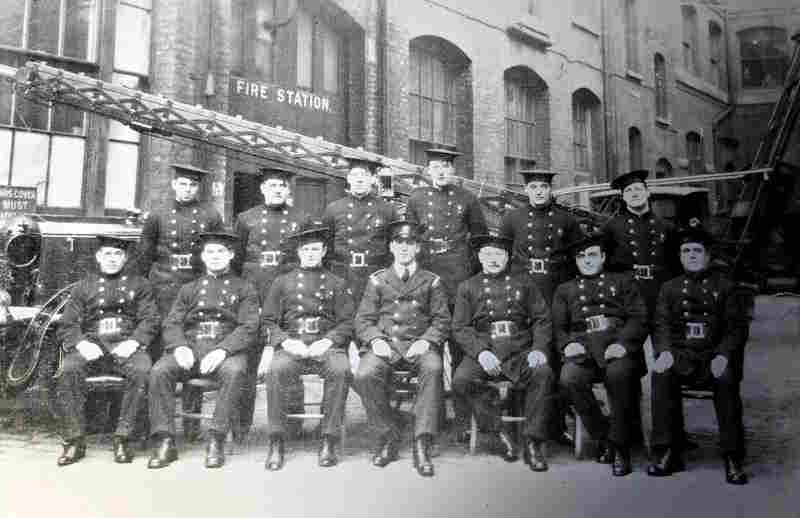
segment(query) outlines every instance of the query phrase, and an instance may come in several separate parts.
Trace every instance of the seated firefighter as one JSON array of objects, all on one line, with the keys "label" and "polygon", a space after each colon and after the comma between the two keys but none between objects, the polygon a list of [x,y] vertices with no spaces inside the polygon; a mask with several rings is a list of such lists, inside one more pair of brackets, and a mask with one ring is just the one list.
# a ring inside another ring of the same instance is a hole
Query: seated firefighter
[{"label": "seated firefighter", "polygon": [[380,438],[371,462],[376,466],[384,467],[397,458],[402,426],[389,401],[392,375],[395,369],[415,371],[419,381],[414,410],[415,421],[413,452],[413,464],[421,476],[434,476],[434,468],[430,456],[430,447],[438,428],[442,402],[443,382],[443,366],[441,349],[450,332],[450,313],[447,306],[447,296],[439,277],[419,267],[417,262],[420,228],[417,222],[408,220],[397,220],[389,224],[388,231],[393,262],[390,267],[377,271],[370,277],[354,320],[356,335],[364,351],[354,379],[354,387],[362,399],[369,420],[377,429]]},{"label": "seated firefighter", "polygon": [[526,438],[524,459],[533,471],[545,471],[549,468],[541,445],[553,434],[549,428],[557,402],[556,389],[557,375],[551,367],[552,345],[552,330],[548,303],[526,272],[511,274],[508,267],[513,238],[507,235],[490,233],[473,237],[472,243],[482,267],[482,272],[461,283],[457,290],[453,321],[453,337],[466,355],[454,373],[453,390],[466,398],[481,425],[497,433],[502,448],[501,457],[510,463],[518,459],[517,449],[507,432],[503,430],[496,394],[486,382],[490,379],[507,379],[512,381],[515,389],[525,390],[524,424],[523,433]]},{"label": "seated firefighter", "polygon": [[301,373],[317,373],[324,379],[322,432],[322,443],[319,451],[318,464],[323,467],[335,466],[338,461],[335,449],[343,425],[346,401],[352,376],[347,350],[352,336],[352,321],[354,310],[354,295],[342,279],[323,267],[330,230],[321,220],[308,220],[297,233],[289,236],[289,242],[295,246],[300,266],[276,278],[265,298],[262,310],[262,329],[267,341],[258,370],[259,375],[266,374],[267,406],[269,425],[269,451],[265,467],[269,470],[280,470],[284,464],[284,447],[287,407],[286,388],[297,383]]},{"label": "seated firefighter", "polygon": [[721,273],[712,271],[709,267],[712,238],[704,229],[697,228],[683,231],[679,236],[679,256],[685,273],[662,286],[656,307],[653,347],[656,358],[651,379],[653,420],[652,445],[656,460],[647,470],[650,476],[666,476],[685,468],[682,456],[684,421],[682,403],[681,384],[712,386],[727,483],[739,485],[746,484],[748,479],[741,465],[745,451],[740,384],[742,377],[744,348],[749,332],[749,322],[742,298],[734,295],[734,284]]},{"label": "seated firefighter", "polygon": [[233,409],[240,397],[247,371],[248,349],[254,345],[258,329],[258,299],[254,286],[232,273],[229,267],[239,240],[237,235],[225,232],[200,233],[201,259],[205,267],[205,273],[197,279],[183,285],[163,325],[164,356],[153,366],[149,382],[149,401],[151,432],[157,445],[148,463],[148,468],[163,468],[178,458],[175,443],[175,398],[176,382],[194,377],[212,377],[220,382],[213,417],[209,429],[210,436],[206,452],[205,467],[220,468],[225,462],[223,442],[229,428]]},{"label": "seated firefighter", "polygon": [[64,452],[58,459],[58,466],[65,466],[76,462],[85,456],[85,422],[84,407],[87,397],[86,377],[92,374],[119,374],[124,377],[126,385],[123,394],[120,414],[113,440],[113,460],[118,463],[131,463],[133,456],[127,441],[135,426],[137,413],[146,400],[147,382],[151,364],[148,348],[158,333],[160,320],[155,300],[149,284],[144,278],[121,273],[128,259],[128,251],[136,242],[112,236],[98,235],[98,246],[95,257],[100,271],[78,282],[73,288],[62,317],[59,330],[64,355],[62,367],[57,375],[56,386],[63,422]]},{"label": "seated firefighter", "polygon": [[[609,273],[604,271],[607,242],[604,234],[594,234],[573,243],[568,249],[575,258],[579,273],[576,278],[560,285],[554,294],[552,316],[556,347],[562,352],[563,362],[559,383],[592,437],[599,440],[598,462],[612,464],[612,475],[623,476],[632,472],[630,453],[631,431],[638,416],[638,402],[640,394],[639,378],[646,373],[642,345],[647,334],[645,303],[631,275],[627,273]],[[607,390],[610,404],[610,419],[605,418],[591,388],[594,382],[602,382]]]}]

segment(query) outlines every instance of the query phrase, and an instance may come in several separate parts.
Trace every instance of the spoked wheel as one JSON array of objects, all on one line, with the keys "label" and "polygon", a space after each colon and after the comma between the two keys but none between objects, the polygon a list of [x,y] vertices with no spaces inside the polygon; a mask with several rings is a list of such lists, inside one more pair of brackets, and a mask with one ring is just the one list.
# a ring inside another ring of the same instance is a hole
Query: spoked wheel
[{"label": "spoked wheel", "polygon": [[50,343],[49,331],[60,317],[61,313],[69,298],[74,283],[63,288],[53,295],[42,307],[32,319],[25,331],[20,342],[20,346],[15,353],[8,369],[7,380],[9,386],[16,389],[25,389],[36,377],[35,375],[45,344]]}]

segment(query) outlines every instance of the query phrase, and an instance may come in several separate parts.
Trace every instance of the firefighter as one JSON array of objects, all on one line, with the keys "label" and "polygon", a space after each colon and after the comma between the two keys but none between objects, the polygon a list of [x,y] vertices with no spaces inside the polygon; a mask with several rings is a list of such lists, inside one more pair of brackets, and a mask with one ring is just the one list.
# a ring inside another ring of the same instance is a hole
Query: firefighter
[{"label": "firefighter", "polygon": [[[291,196],[291,182],[294,172],[277,167],[260,168],[260,189],[264,199],[263,205],[253,207],[239,214],[234,225],[234,232],[239,235],[241,248],[236,261],[236,269],[241,269],[242,277],[255,285],[259,298],[259,303],[262,303],[270,288],[272,282],[278,275],[291,269],[290,264],[295,261],[294,254],[287,249],[287,239],[290,234],[296,232],[304,218],[300,210],[289,204]],[[240,412],[241,424],[236,438],[237,442],[243,442],[253,422],[256,396],[256,370],[259,359],[259,349],[253,348],[252,353],[257,355],[250,358],[247,382],[243,390]],[[298,395],[302,399],[302,388]]]},{"label": "firefighter", "polygon": [[556,393],[557,371],[552,368],[552,333],[549,304],[526,272],[511,273],[508,263],[514,239],[501,233],[492,232],[472,238],[472,246],[477,250],[482,272],[458,285],[453,321],[453,336],[466,355],[454,374],[453,389],[468,400],[479,422],[496,433],[502,447],[500,454],[505,461],[512,462],[518,459],[517,448],[508,433],[503,429],[495,392],[485,383],[490,379],[507,379],[512,381],[515,389],[525,391],[524,425],[523,434],[526,438],[524,459],[533,471],[546,471],[548,467],[542,446],[551,435],[553,412],[556,408]]},{"label": "firefighter", "polygon": [[128,445],[128,438],[134,429],[137,414],[146,400],[148,376],[152,363],[147,349],[158,335],[160,318],[150,284],[139,275],[125,275],[122,271],[128,259],[128,252],[136,242],[107,235],[99,235],[95,257],[100,272],[79,281],[72,290],[60,322],[59,333],[64,353],[63,363],[56,380],[56,388],[64,425],[64,451],[58,459],[58,466],[65,466],[79,461],[85,454],[85,422],[84,407],[87,397],[86,377],[91,373],[119,373],[126,379],[120,414],[113,440],[113,458],[116,463],[132,463],[133,454]]},{"label": "firefighter", "polygon": [[[630,452],[632,422],[638,417],[639,379],[646,371],[642,350],[642,343],[647,334],[646,310],[636,282],[628,273],[611,273],[604,270],[608,247],[604,234],[589,235],[568,247],[575,259],[579,274],[576,278],[560,285],[554,293],[552,311],[555,345],[561,352],[563,360],[559,383],[583,421],[590,435],[600,442],[598,462],[612,464],[612,475],[623,476],[632,472]],[[596,381],[603,382],[608,393],[611,412],[609,420],[604,416],[593,393],[592,384]]]},{"label": "firefighter", "polygon": [[679,256],[685,273],[665,283],[661,288],[655,315],[654,348],[656,357],[651,380],[653,421],[652,444],[656,459],[648,469],[648,476],[666,476],[686,468],[682,457],[684,426],[681,385],[712,387],[727,483],[739,485],[746,484],[749,480],[741,465],[745,452],[740,383],[742,378],[744,347],[749,335],[749,321],[741,297],[736,296],[733,284],[726,276],[709,268],[712,237],[700,227],[684,230],[679,236]]},{"label": "firefighter", "polygon": [[238,235],[227,232],[201,233],[202,247],[201,258],[207,270],[201,277],[182,286],[164,323],[162,333],[165,344],[165,354],[152,368],[149,383],[150,399],[149,403],[151,431],[156,445],[148,464],[148,468],[162,468],[177,460],[178,455],[174,440],[175,428],[176,382],[194,377],[213,377],[221,383],[216,399],[205,463],[207,468],[220,468],[225,462],[223,442],[229,428],[234,405],[238,404],[247,375],[248,352],[254,346],[258,331],[259,317],[258,297],[252,283],[235,275],[230,266],[238,246]]},{"label": "firefighter", "polygon": [[353,332],[354,295],[344,280],[323,267],[323,259],[327,251],[329,228],[320,220],[310,220],[289,238],[296,248],[300,266],[279,277],[273,282],[262,308],[262,334],[268,338],[258,369],[259,375],[266,375],[269,446],[266,468],[273,471],[280,470],[284,464],[284,438],[286,431],[286,387],[298,382],[301,373],[318,373],[324,380],[322,435],[318,458],[319,467],[331,467],[338,463],[335,448],[343,425],[346,401],[352,377],[347,351]]},{"label": "firefighter", "polygon": [[373,466],[384,467],[397,458],[401,427],[399,419],[389,402],[392,372],[396,369],[415,371],[419,381],[414,409],[415,416],[413,450],[414,465],[420,475],[425,477],[434,476],[434,466],[430,457],[431,443],[438,430],[443,389],[441,349],[450,332],[450,314],[442,281],[438,276],[420,267],[417,262],[420,246],[420,225],[412,220],[402,219],[389,223],[390,247],[394,260],[390,267],[375,272],[370,278],[354,320],[356,335],[363,347],[363,353],[353,384],[361,398],[370,421],[378,429],[379,439],[372,460]]},{"label": "firefighter", "polygon": [[385,231],[387,223],[397,219],[397,212],[393,205],[373,193],[376,169],[380,167],[380,163],[364,159],[350,158],[347,179],[349,191],[346,196],[328,205],[323,216],[325,223],[332,231],[332,257],[331,264],[333,272],[345,279],[355,296],[357,305],[362,295],[367,281],[370,275],[388,264],[389,256]]}]

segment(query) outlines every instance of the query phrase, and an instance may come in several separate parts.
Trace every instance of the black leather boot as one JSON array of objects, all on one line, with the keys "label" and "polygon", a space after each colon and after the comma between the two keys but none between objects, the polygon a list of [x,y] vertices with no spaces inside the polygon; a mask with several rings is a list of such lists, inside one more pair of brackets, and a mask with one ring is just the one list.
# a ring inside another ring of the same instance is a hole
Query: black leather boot
[{"label": "black leather boot", "polygon": [[63,443],[63,451],[61,456],[57,460],[57,464],[62,467],[73,464],[85,457],[86,449],[85,442],[83,437],[77,437]]},{"label": "black leather boot", "polygon": [[398,458],[398,441],[393,437],[384,437],[379,441],[372,459],[373,466],[384,467]]},{"label": "black leather boot", "polygon": [[613,450],[614,452],[612,468],[612,474],[615,476],[624,476],[630,474],[632,471],[632,467],[630,453],[628,447],[623,447],[614,445]]},{"label": "black leather boot", "polygon": [[178,459],[178,454],[173,437],[169,436],[164,436],[158,441],[148,462],[148,468],[153,469],[157,469],[165,467]]},{"label": "black leather boot", "polygon": [[324,434],[318,455],[318,465],[321,467],[330,467],[334,466],[339,462],[335,450],[335,439],[329,435]]},{"label": "black leather boot", "polygon": [[265,469],[272,471],[277,471],[283,468],[285,460],[285,446],[283,437],[279,435],[271,435],[269,441],[269,449],[267,458],[265,464]]},{"label": "black leather boot", "polygon": [[430,451],[431,437],[427,434],[423,434],[416,438],[414,442],[413,455],[413,463],[419,474],[424,477],[430,477],[434,476],[434,467],[430,457]]},{"label": "black leather boot", "polygon": [[519,453],[516,445],[509,434],[505,431],[500,430],[497,434],[498,454],[505,462],[516,462],[519,458]]},{"label": "black leather boot", "polygon": [[727,483],[737,485],[744,485],[748,483],[748,476],[744,471],[742,465],[741,460],[731,455],[725,455],[724,457],[726,481]]},{"label": "black leather boot", "polygon": [[525,447],[524,456],[525,463],[529,466],[532,471],[539,472],[547,471],[549,467],[546,460],[542,447],[543,445],[543,441],[533,439],[529,439]]},{"label": "black leather boot", "polygon": [[223,466],[225,462],[225,454],[224,449],[225,435],[221,435],[217,433],[211,433],[211,437],[207,445],[205,465],[206,468],[219,468]]},{"label": "black leather boot", "polygon": [[602,439],[598,441],[597,450],[597,455],[596,459],[598,463],[607,464],[612,464],[614,457],[614,450],[612,444],[606,439]]},{"label": "black leather boot", "polygon": [[648,467],[647,472],[649,476],[661,477],[670,475],[673,473],[682,471],[686,468],[680,452],[677,448],[669,447]]},{"label": "black leather boot", "polygon": [[128,444],[127,437],[114,436],[112,440],[112,446],[114,462],[117,463],[131,463],[133,459],[133,453]]}]

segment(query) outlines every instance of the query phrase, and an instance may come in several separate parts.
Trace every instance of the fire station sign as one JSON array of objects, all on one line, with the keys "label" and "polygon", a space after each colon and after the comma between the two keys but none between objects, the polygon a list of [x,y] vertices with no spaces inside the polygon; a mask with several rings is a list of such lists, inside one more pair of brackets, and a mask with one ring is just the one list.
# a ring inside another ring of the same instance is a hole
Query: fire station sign
[{"label": "fire station sign", "polygon": [[273,84],[253,81],[231,75],[231,83],[230,87],[232,96],[244,97],[267,103],[285,105],[299,109],[327,113],[332,113],[332,99],[328,96],[323,96],[298,88],[288,88]]},{"label": "fire station sign", "polygon": [[0,186],[0,226],[5,225],[8,220],[18,215],[35,212],[36,204],[37,191],[35,187]]}]

